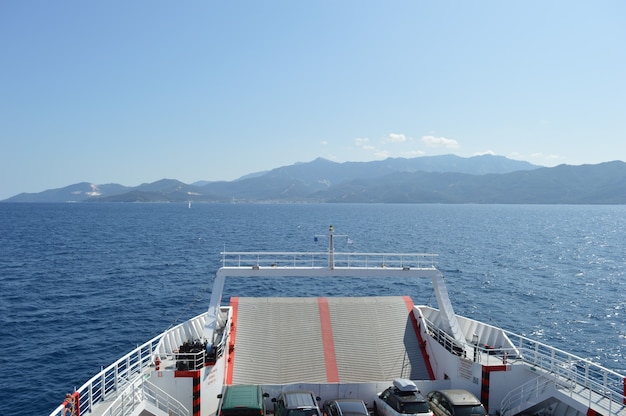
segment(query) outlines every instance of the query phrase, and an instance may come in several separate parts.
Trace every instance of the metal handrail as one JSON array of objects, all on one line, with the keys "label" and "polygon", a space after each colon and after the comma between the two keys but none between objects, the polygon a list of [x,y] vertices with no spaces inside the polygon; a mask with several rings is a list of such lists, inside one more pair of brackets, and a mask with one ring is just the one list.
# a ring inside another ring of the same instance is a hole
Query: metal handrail
[{"label": "metal handrail", "polygon": [[527,408],[527,404],[542,395],[540,394],[552,388],[557,389],[556,380],[541,377],[537,377],[525,383],[507,394],[501,402],[500,412],[501,416],[508,416],[513,414],[517,414]]},{"label": "metal handrail", "polygon": [[149,403],[171,416],[186,416],[190,415],[190,411],[177,400],[142,377],[131,383],[101,415],[120,416],[132,414],[137,409],[142,409],[145,403]]},{"label": "metal handrail", "polygon": [[[222,267],[327,267],[331,254],[327,252],[222,252]],[[332,252],[333,266],[338,267],[356,268],[360,267],[371,268],[402,268],[406,267],[423,268],[434,268],[438,255],[425,253],[371,253],[349,252]]]},{"label": "metal handrail", "polygon": [[[162,334],[143,344],[119,359],[114,363],[103,369],[75,391],[79,393],[80,414],[86,414],[93,411],[96,404],[106,400],[124,390],[142,375],[145,369],[150,368],[152,364],[152,356],[155,349],[163,334]],[[50,416],[63,416],[65,413],[65,405],[61,404],[50,413]]]},{"label": "metal handrail", "polygon": [[142,386],[142,391],[145,396],[146,401],[152,404],[159,409],[164,411],[169,415],[175,416],[182,415],[190,415],[191,413],[184,405],[161,389],[144,379]]},{"label": "metal handrail", "polygon": [[[464,358],[472,359],[485,365],[490,365],[505,364],[519,357],[519,352],[514,348],[506,348],[486,347],[479,344],[474,345],[468,342],[464,345],[459,345],[456,339],[449,335],[447,332],[433,324],[430,320],[424,319],[427,325],[427,330],[429,335],[449,352]],[[465,347],[471,347],[471,351],[467,351]]]},{"label": "metal handrail", "polygon": [[[567,391],[570,396],[576,395],[579,399],[587,400],[589,408],[593,407],[603,409],[605,415],[611,415],[623,410],[626,403],[626,376],[588,360],[567,352],[506,330],[502,330],[516,347],[515,349],[505,348],[485,348],[479,345],[473,345],[475,357],[488,360],[483,365],[493,364],[492,357],[499,363],[521,362],[529,366],[530,370],[538,373],[545,381],[532,380],[510,392],[502,402],[501,412],[504,416],[511,409],[514,396],[523,392],[526,397],[533,397],[529,390],[530,386],[535,382],[535,389],[544,388],[549,385],[553,385],[563,391]],[[454,338],[428,320],[425,319],[429,335],[453,354],[459,354]]]},{"label": "metal handrail", "polygon": [[[594,403],[594,407],[606,410],[605,415],[613,414],[623,409],[626,402],[625,388],[626,376],[588,360],[520,335],[508,331],[504,331],[518,348],[521,353],[522,360],[529,365],[532,371],[541,371],[547,377],[554,378],[557,385],[570,392],[570,397],[575,395],[586,400],[590,409]],[[576,392],[574,387],[581,387],[584,391]],[[565,389],[568,385],[573,388]],[[605,402],[598,398],[605,398]]]}]

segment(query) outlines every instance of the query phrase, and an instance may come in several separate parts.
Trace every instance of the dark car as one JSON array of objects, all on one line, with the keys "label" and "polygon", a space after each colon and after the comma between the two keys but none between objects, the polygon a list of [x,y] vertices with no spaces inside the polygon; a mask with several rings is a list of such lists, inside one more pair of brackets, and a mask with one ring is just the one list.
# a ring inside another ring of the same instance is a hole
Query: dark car
[{"label": "dark car", "polygon": [[322,411],[327,416],[370,416],[365,403],[361,400],[357,399],[337,399],[333,400],[325,401]]},{"label": "dark car", "polygon": [[450,389],[450,390],[431,391],[427,396],[430,407],[435,416],[486,416],[486,410],[479,400],[469,391],[461,389]]},{"label": "dark car", "polygon": [[373,408],[375,416],[402,416],[406,415],[423,416],[432,416],[433,414],[429,408],[428,402],[420,392],[415,383],[407,379],[395,379],[392,386],[377,395],[374,402]]},{"label": "dark car", "polygon": [[270,396],[263,392],[261,387],[257,385],[232,385],[226,387],[224,393],[217,396],[218,398],[222,399],[220,407],[219,416],[264,416],[266,413],[265,402],[264,398]]},{"label": "dark car", "polygon": [[315,396],[313,392],[306,390],[297,390],[293,391],[289,391],[281,392],[277,398],[273,398],[272,401],[274,404],[274,416],[322,416],[318,404],[320,398]]}]

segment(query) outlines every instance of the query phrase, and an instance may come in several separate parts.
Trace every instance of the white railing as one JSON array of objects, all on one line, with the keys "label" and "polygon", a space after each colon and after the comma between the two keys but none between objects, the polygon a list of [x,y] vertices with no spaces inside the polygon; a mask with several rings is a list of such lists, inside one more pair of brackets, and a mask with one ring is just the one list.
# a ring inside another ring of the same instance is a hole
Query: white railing
[{"label": "white railing", "polygon": [[605,416],[612,415],[624,410],[626,402],[625,390],[626,376],[582,358],[550,346],[519,335],[505,331],[511,340],[518,348],[521,353],[521,359],[530,366],[531,371],[541,372],[547,377],[553,379],[556,387],[579,400],[584,400],[589,408],[602,409]]},{"label": "white railing", "polygon": [[449,352],[467,358],[464,350],[464,346],[459,345],[459,344],[455,339],[442,329],[436,326],[430,321],[428,319],[424,319],[427,325],[427,331],[430,336],[441,345]]},{"label": "white railing", "polygon": [[479,362],[483,365],[499,365],[507,363],[519,357],[519,351],[513,347],[502,347],[496,348],[491,346],[487,346],[482,343],[480,338],[475,345],[468,341],[461,345],[455,339],[442,329],[435,325],[429,319],[423,319],[426,323],[427,331],[430,337],[436,341],[448,351],[464,358]]},{"label": "white railing", "polygon": [[188,415],[191,413],[185,406],[165,392],[146,380],[142,384],[142,391],[147,402],[152,404],[157,408],[164,411],[169,415],[175,416],[180,415]]},{"label": "white railing", "polygon": [[[132,383],[142,376],[145,369],[151,366],[152,362],[152,355],[162,335],[160,335],[143,344],[121,358],[114,363],[104,369],[76,390],[79,394],[79,398],[80,414],[86,414],[93,411],[96,404],[115,397]],[[61,416],[65,414],[65,406],[61,403],[49,416]]]},{"label": "white railing", "polygon": [[207,350],[203,349],[197,352],[193,352],[177,353],[175,357],[175,366],[177,370],[185,371],[188,370],[198,370],[203,368],[205,363],[206,357],[206,351]]},{"label": "white railing", "polygon": [[506,416],[518,414],[529,407],[537,403],[544,393],[557,389],[556,380],[541,377],[537,377],[525,383],[514,390],[508,393],[502,401],[500,411],[501,416]]},{"label": "white railing", "polygon": [[159,388],[142,377],[138,379],[133,383],[124,391],[118,395],[116,400],[101,414],[104,416],[115,416],[130,415],[138,409],[140,410],[144,408],[146,403],[148,403],[171,416],[186,416],[190,415],[190,411],[178,401]]},{"label": "white railing", "polygon": [[222,267],[290,267],[294,268],[303,267],[328,267],[332,263],[333,267],[360,268],[424,268],[431,269],[435,267],[437,255],[421,253],[379,253],[327,252],[222,252]]},{"label": "white railing", "polygon": [[503,416],[515,414],[512,410],[524,405],[518,401],[524,398],[529,403],[546,389],[551,386],[568,395],[586,403],[587,407],[604,410],[600,413],[606,416],[624,412],[626,403],[626,376],[582,358],[550,346],[502,329],[516,348],[487,348],[478,341],[477,345],[467,344],[474,351],[460,350],[452,337],[429,321],[425,319],[429,335],[452,353],[463,356],[486,365],[508,364],[518,362],[529,366],[530,371],[536,372],[539,379],[535,379],[517,388],[505,397],[500,410]]}]

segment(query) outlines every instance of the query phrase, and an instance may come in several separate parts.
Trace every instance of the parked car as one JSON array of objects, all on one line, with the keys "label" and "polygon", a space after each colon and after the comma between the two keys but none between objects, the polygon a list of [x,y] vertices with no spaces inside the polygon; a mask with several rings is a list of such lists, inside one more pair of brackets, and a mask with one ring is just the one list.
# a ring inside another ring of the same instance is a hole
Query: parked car
[{"label": "parked car", "polygon": [[333,399],[325,402],[322,409],[325,416],[369,416],[369,413],[365,403],[361,400],[357,399]]},{"label": "parked car", "polygon": [[274,416],[322,416],[321,412],[318,405],[320,398],[315,396],[313,392],[306,390],[296,390],[294,391],[289,391],[281,392],[277,398],[273,398],[272,401],[274,404]]},{"label": "parked car", "polygon": [[406,379],[397,379],[393,381],[393,385],[377,395],[374,402],[373,408],[375,416],[402,416],[406,415],[423,416],[433,416],[427,401],[421,393],[413,381]]},{"label": "parked car", "polygon": [[222,399],[219,412],[219,416],[264,416],[266,411],[264,398],[270,396],[263,392],[261,387],[257,385],[232,385],[226,387],[223,394],[219,394],[217,397]]},{"label": "parked car", "polygon": [[486,416],[486,410],[479,400],[469,391],[461,389],[451,389],[447,390],[433,391],[427,394],[427,398],[431,409],[436,416]]}]

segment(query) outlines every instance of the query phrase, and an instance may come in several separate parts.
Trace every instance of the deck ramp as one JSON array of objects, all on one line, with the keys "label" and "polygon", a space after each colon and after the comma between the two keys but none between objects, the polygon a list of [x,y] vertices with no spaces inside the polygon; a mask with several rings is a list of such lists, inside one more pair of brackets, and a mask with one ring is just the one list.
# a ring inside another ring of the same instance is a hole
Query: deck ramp
[{"label": "deck ramp", "polygon": [[415,379],[428,379],[428,373],[409,314],[410,305],[405,297],[391,297],[283,298],[238,298],[236,304],[236,340],[231,384],[281,384],[302,382],[319,383],[335,382],[348,383],[376,381],[386,381],[399,377]]}]

